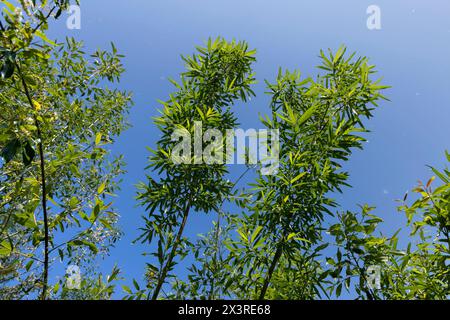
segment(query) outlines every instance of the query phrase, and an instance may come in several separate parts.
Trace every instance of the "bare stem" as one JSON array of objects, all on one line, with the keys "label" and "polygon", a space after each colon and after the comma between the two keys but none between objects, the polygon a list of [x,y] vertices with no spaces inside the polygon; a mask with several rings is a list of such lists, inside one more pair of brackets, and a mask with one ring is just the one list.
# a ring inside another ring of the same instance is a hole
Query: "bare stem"
[{"label": "bare stem", "polygon": [[277,248],[276,252],[273,258],[264,282],[259,298],[259,300],[264,300],[268,287],[276,267],[279,261],[282,256],[282,251],[283,253],[281,242],[277,247]]},{"label": "bare stem", "polygon": [[158,283],[154,291],[152,296],[152,300],[156,300],[157,299],[160,292],[167,276],[168,271],[171,265],[176,253],[178,247],[181,241],[181,238],[189,215],[190,209],[190,201],[188,201],[185,211],[183,215],[183,219],[181,224],[176,238],[168,259],[162,270],[160,277],[159,275]]}]

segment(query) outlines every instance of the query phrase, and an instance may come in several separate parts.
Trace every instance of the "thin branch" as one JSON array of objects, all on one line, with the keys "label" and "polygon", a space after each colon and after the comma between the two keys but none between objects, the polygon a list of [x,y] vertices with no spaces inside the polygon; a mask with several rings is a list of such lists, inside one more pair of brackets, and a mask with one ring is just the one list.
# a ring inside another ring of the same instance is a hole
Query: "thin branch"
[{"label": "thin branch", "polygon": [[[38,143],[38,150],[40,161],[41,180],[42,188],[42,199],[41,199],[43,211],[44,219],[44,261],[43,282],[43,286],[41,295],[41,299],[45,301],[46,297],[48,284],[49,258],[49,228],[47,206],[47,197],[46,178],[45,161],[45,157],[43,147],[43,138],[41,129],[40,124],[35,114],[34,116],[35,125],[37,129]],[[23,75],[19,64],[15,62],[16,67],[18,71],[26,96],[30,105],[33,110],[34,108],[34,104],[29,90]]]},{"label": "thin branch", "polygon": [[159,275],[158,283],[154,291],[152,296],[152,300],[156,300],[158,297],[159,293],[161,290],[167,276],[168,271],[171,265],[176,253],[176,251],[178,247],[181,240],[182,235],[188,218],[191,206],[190,199],[187,203],[185,211],[183,215],[183,219],[173,246],[168,259],[165,265],[162,270],[160,277]]},{"label": "thin branch", "polygon": [[279,261],[282,256],[283,251],[282,242],[279,242],[273,259],[270,266],[266,277],[263,284],[263,288],[261,290],[260,297],[259,295],[259,300],[264,300],[268,287],[276,267]]},{"label": "thin branch", "polygon": [[48,19],[54,11],[55,10],[57,6],[55,5],[49,12],[46,17],[42,20],[41,21],[33,30],[32,33],[33,34],[42,27],[42,26]]},{"label": "thin branch", "polygon": [[[363,280],[366,286],[369,283],[364,268],[360,265],[358,260],[351,249],[349,243],[349,239],[347,231],[346,231],[344,227],[344,235],[346,243],[345,249],[349,252],[350,252],[350,255],[354,262],[360,274],[360,276]],[[371,300],[375,300],[377,296],[373,293],[371,289],[364,286],[365,287],[361,288],[366,294],[368,299]],[[344,225],[344,221],[342,219],[341,215],[338,214],[339,219],[342,224]]]},{"label": "thin branch", "polygon": [[[220,240],[220,228],[222,213],[223,215],[222,207],[226,200],[226,198],[224,198],[217,213],[218,213],[218,215],[216,225],[215,236],[214,234],[215,239],[215,243],[216,249],[214,255],[214,266],[216,272],[217,270],[217,256],[219,252],[220,248],[219,244]],[[253,166],[249,166],[238,178],[233,184],[232,189],[233,190],[234,190],[238,183],[246,176],[249,171],[253,169]],[[214,299],[215,282],[216,278],[212,276],[211,281],[211,290],[209,296],[210,300]]]}]

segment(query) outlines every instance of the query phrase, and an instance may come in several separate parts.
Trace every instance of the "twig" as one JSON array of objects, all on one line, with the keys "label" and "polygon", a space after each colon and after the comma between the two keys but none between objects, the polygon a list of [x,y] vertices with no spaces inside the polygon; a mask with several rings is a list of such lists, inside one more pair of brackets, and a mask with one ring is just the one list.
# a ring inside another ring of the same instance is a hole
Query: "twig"
[{"label": "twig", "polygon": [[[38,145],[38,150],[40,161],[40,165],[42,188],[42,198],[41,200],[43,209],[44,221],[44,261],[43,282],[43,286],[41,295],[41,299],[45,301],[47,291],[48,281],[49,259],[49,226],[48,222],[47,201],[46,177],[45,164],[45,157],[43,147],[43,138],[41,129],[40,124],[35,114],[34,116],[35,124],[37,131],[37,135],[39,140]],[[19,64],[15,62],[16,67],[18,71],[27,98],[30,105],[33,110],[34,108],[34,104],[30,93]]]},{"label": "twig", "polygon": [[152,300],[156,300],[157,299],[163,285],[169,269],[175,256],[176,251],[181,240],[182,235],[188,218],[191,206],[190,201],[191,203],[190,199],[187,203],[185,211],[183,215],[183,219],[173,246],[168,259],[165,265],[162,270],[160,277],[159,275],[158,283],[154,291],[152,296]]}]

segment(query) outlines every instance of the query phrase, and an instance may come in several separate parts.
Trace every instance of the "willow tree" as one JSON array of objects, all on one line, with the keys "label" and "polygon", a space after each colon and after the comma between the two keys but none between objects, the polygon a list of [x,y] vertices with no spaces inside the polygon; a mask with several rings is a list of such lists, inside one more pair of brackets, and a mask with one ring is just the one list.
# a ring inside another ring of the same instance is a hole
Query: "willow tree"
[{"label": "willow tree", "polygon": [[[151,244],[156,237],[157,250],[153,255],[157,258],[158,264],[148,263],[148,298],[157,299],[164,284],[173,276],[171,272],[176,264],[175,258],[186,256],[190,243],[183,235],[190,213],[218,211],[224,201],[232,191],[232,183],[225,178],[227,171],[224,158],[210,162],[203,156],[203,152],[212,141],[203,141],[203,133],[198,138],[198,132],[205,132],[209,129],[217,130],[226,138],[226,130],[235,128],[237,120],[230,109],[237,100],[246,101],[253,93],[250,87],[254,80],[251,65],[255,61],[254,54],[245,42],[228,42],[218,37],[215,41],[209,40],[206,47],[198,47],[196,54],[183,58],[186,64],[187,71],[182,74],[180,83],[172,81],[177,91],[171,95],[168,101],[162,103],[161,116],[156,118],[155,122],[162,135],[150,159],[149,169],[154,170],[154,174],[148,176],[148,182],[141,184],[138,198],[147,211],[140,241]],[[180,143],[172,134],[178,129],[193,138],[188,143],[186,152],[178,155],[176,146]],[[174,155],[187,160],[177,163],[174,159]],[[199,145],[195,146],[194,139],[201,138]],[[220,145],[225,141],[215,141]],[[222,152],[218,146],[216,153]]]},{"label": "willow tree", "polygon": [[[374,213],[375,209],[364,205],[360,213],[347,212],[339,214],[339,222],[329,227],[329,233],[334,237],[338,252],[333,256],[328,258],[329,266],[329,274],[335,279],[333,289],[339,297],[342,287],[351,292],[359,299],[415,300],[419,299],[430,300],[445,300],[450,298],[450,271],[448,263],[450,256],[450,172],[448,168],[443,170],[431,168],[435,175],[425,183],[421,183],[413,190],[417,195],[412,204],[408,204],[408,193],[403,199],[398,209],[406,215],[407,226],[412,227],[407,241],[399,236],[400,230],[391,235],[386,235],[380,230],[383,220]],[[371,275],[366,271],[371,268],[377,271],[376,279],[367,279]],[[446,153],[447,159],[450,163],[450,154]],[[436,185],[436,176],[440,183]]]},{"label": "willow tree", "polygon": [[[342,47],[336,52],[320,53],[322,64],[318,67],[325,72],[316,77],[302,79],[299,72],[279,73],[276,83],[268,85],[272,98],[272,118],[263,121],[270,128],[278,128],[280,132],[280,169],[277,175],[265,177],[261,176],[256,180],[255,204],[247,207],[251,212],[249,221],[243,221],[243,225],[247,230],[252,225],[259,230],[258,237],[262,237],[269,254],[255,257],[250,268],[249,278],[255,281],[253,286],[256,297],[263,300],[270,291],[270,284],[277,271],[299,275],[305,272],[302,285],[306,288],[304,298],[312,298],[319,297],[323,286],[322,281],[325,277],[317,260],[320,252],[328,246],[323,238],[324,220],[327,216],[333,216],[332,208],[338,205],[331,196],[333,192],[342,192],[342,187],[347,186],[348,174],[343,167],[354,149],[362,149],[365,139],[363,134],[367,132],[363,121],[371,118],[378,101],[384,98],[379,91],[387,87],[379,84],[380,80],[373,80],[374,68],[365,57],[355,58],[355,54],[346,57],[346,49]],[[272,296],[278,291],[275,285]]]},{"label": "willow tree", "polygon": [[[108,89],[105,84],[117,82],[124,69],[120,61],[121,57],[113,45],[111,52],[97,51],[87,58],[81,43],[69,38],[65,43],[55,43],[45,35],[50,20],[58,18],[69,4],[69,0],[61,1],[20,1],[18,6],[2,0],[5,8],[2,14],[0,41],[1,75],[0,84],[0,153],[1,157],[0,178],[0,295],[5,298],[35,297],[39,293],[41,299],[49,298],[51,264],[58,258],[70,264],[88,262],[99,253],[107,251],[110,244],[118,238],[119,232],[115,226],[117,216],[110,199],[117,187],[117,177],[122,171],[122,159],[109,154],[108,147],[126,126],[124,117],[131,103],[130,94],[116,89]],[[52,293],[61,285],[57,284]]]},{"label": "willow tree", "polygon": [[373,80],[374,66],[370,65],[365,57],[345,56],[345,48],[341,48],[334,54],[321,52],[322,64],[318,67],[325,72],[314,78],[302,78],[299,72],[279,72],[275,83],[267,83],[269,93],[272,97],[270,115],[260,118],[267,128],[279,131],[280,155],[278,173],[267,175],[260,169],[257,179],[237,197],[230,198],[243,214],[225,214],[227,222],[220,227],[216,225],[213,231],[198,241],[194,248],[198,261],[190,268],[189,283],[175,282],[175,297],[212,298],[277,299],[312,299],[328,296],[329,272],[323,263],[323,250],[329,245],[324,236],[326,225],[325,220],[334,216],[333,208],[338,205],[332,198],[333,192],[341,192],[349,176],[342,168],[354,149],[363,147],[365,133],[364,120],[370,118],[379,100],[384,98],[379,92],[386,87]]},{"label": "willow tree", "polygon": [[[141,240],[151,242],[154,236],[158,236],[158,250],[153,254],[158,258],[160,267],[149,264],[148,280],[155,299],[174,264],[174,255],[186,256],[188,246],[198,261],[190,268],[188,282],[178,279],[173,282],[174,287],[168,297],[185,298],[244,298],[289,297],[289,295],[277,295],[281,287],[296,277],[305,289],[297,295],[302,298],[316,298],[324,292],[323,281],[328,277],[318,260],[320,253],[327,245],[323,239],[325,215],[333,215],[332,208],[338,204],[329,195],[345,187],[348,174],[341,168],[355,148],[362,148],[366,131],[363,121],[371,117],[378,100],[383,98],[380,91],[386,87],[373,80],[374,69],[365,58],[346,57],[344,48],[328,55],[321,53],[323,74],[313,78],[302,79],[299,72],[280,72],[275,84],[268,83],[269,92],[272,96],[271,115],[261,119],[262,123],[269,129],[279,132],[280,153],[279,168],[268,175],[261,164],[257,181],[237,197],[233,190],[234,184],[224,181],[225,165],[195,164],[195,146],[188,149],[189,163],[180,165],[173,162],[171,157],[174,144],[171,134],[179,126],[191,135],[195,135],[195,121],[202,121],[206,128],[228,129],[237,123],[228,108],[234,99],[240,97],[245,101],[247,87],[254,79],[246,79],[253,53],[246,52],[247,46],[217,41],[199,49],[200,55],[185,59],[189,71],[182,76],[182,85],[174,83],[179,91],[164,103],[163,115],[155,120],[163,135],[151,159],[149,168],[155,169],[160,181],[149,176],[149,184],[141,185],[142,193],[138,196],[149,212]],[[223,217],[223,225],[216,223],[214,229],[195,244],[181,237],[191,208],[197,211],[216,212]],[[233,201],[244,214],[226,214],[223,208],[224,201]],[[276,148],[269,142],[269,149]]]}]

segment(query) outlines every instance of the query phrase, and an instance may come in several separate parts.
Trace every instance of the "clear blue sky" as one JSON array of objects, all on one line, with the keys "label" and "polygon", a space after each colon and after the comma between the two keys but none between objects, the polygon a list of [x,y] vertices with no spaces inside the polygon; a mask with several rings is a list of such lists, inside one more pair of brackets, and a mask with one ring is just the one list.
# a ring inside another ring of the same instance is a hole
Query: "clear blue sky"
[{"label": "clear blue sky", "polygon": [[[136,188],[134,184],[145,179],[146,146],[154,146],[158,133],[150,118],[158,113],[157,99],[164,100],[173,89],[166,78],[176,78],[184,68],[179,54],[192,54],[195,45],[201,44],[210,37],[220,36],[247,41],[258,50],[256,69],[259,84],[255,87],[258,97],[245,105],[237,105],[234,109],[239,117],[242,128],[261,128],[257,115],[267,111],[268,98],[265,94],[264,79],[273,80],[279,67],[301,70],[304,75],[316,74],[319,49],[337,48],[344,43],[350,50],[369,57],[384,78],[384,83],[393,86],[387,93],[392,102],[383,103],[368,127],[373,131],[364,151],[356,151],[346,168],[351,172],[352,189],[347,189],[339,199],[344,209],[355,209],[356,205],[367,203],[378,207],[376,213],[386,220],[386,230],[397,230],[403,223],[402,216],[396,212],[395,200],[403,197],[405,191],[413,187],[418,179],[427,179],[431,174],[426,165],[443,166],[445,149],[450,149],[450,76],[450,2],[446,0],[346,0],[342,1],[330,0],[298,1],[234,0],[177,0],[152,1],[144,0],[113,1],[109,0],[83,0],[82,5],[82,29],[74,31],[65,29],[65,14],[57,25],[52,26],[50,35],[61,40],[66,34],[85,41],[88,49],[108,48],[111,40],[126,57],[124,63],[127,70],[122,79],[121,88],[133,91],[135,104],[130,115],[131,129],[125,132],[113,148],[114,153],[124,153],[128,171],[115,204],[121,215],[120,224],[125,234],[122,240],[101,265],[101,270],[107,272],[117,262],[129,284],[132,277],[141,282],[145,263],[149,258],[140,255],[149,248],[130,244],[142,223],[140,216],[145,213],[135,203]],[[377,4],[381,8],[382,30],[371,31],[366,28],[367,6]],[[195,229],[187,229],[189,236],[208,231],[211,226],[211,216],[195,216]],[[245,168],[233,166],[232,171],[235,175]]]}]

